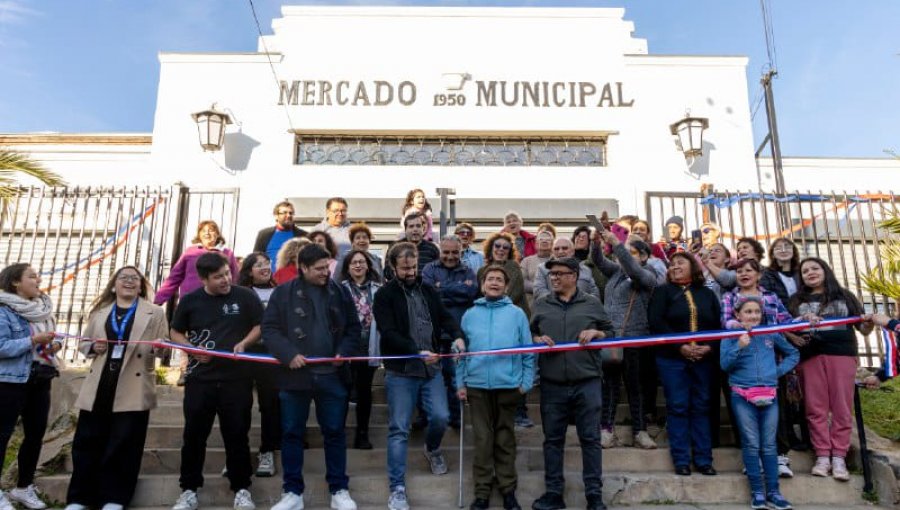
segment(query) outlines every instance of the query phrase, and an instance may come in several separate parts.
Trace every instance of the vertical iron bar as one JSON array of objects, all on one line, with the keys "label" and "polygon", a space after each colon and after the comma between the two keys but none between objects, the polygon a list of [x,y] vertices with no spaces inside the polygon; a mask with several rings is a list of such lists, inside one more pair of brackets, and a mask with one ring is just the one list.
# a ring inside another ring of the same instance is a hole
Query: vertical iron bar
[{"label": "vertical iron bar", "polygon": [[19,211],[22,200],[22,188],[18,188],[14,199],[15,201],[15,207],[11,218],[9,235],[8,240],[8,246],[5,258],[4,266],[8,266],[10,263],[10,256],[13,250],[14,243],[16,238],[17,224],[19,217]]},{"label": "vertical iron bar", "polygon": [[24,253],[25,240],[28,236],[29,222],[31,214],[31,205],[34,195],[37,191],[37,188],[33,187],[28,187],[28,198],[25,211],[25,216],[22,223],[20,240],[18,253],[14,262],[22,262]]}]

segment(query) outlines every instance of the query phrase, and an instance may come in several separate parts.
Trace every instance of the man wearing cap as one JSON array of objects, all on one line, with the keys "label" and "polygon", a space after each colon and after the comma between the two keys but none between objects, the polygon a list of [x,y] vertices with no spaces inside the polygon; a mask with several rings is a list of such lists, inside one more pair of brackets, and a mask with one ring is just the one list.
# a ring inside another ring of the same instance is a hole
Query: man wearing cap
[{"label": "man wearing cap", "polygon": [[[541,381],[540,408],[544,437],[543,447],[545,476],[545,493],[531,505],[534,510],[558,510],[566,507],[563,497],[564,487],[564,454],[566,434],[570,416],[574,418],[582,453],[583,479],[588,510],[601,510],[606,508],[602,501],[602,482],[600,429],[602,360],[600,350],[579,349],[570,351],[542,353],[539,358]],[[531,329],[534,341],[552,346],[558,342],[577,342],[584,345],[592,341],[613,336],[613,327],[599,299],[578,289],[576,282],[580,269],[579,261],[571,256],[546,261],[552,292],[535,300],[531,322]]]}]

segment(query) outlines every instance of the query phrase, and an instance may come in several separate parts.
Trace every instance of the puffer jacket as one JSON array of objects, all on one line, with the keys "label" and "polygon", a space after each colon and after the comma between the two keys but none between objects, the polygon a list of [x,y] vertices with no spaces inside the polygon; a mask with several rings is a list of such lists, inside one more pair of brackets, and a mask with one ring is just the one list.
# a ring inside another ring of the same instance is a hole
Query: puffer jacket
[{"label": "puffer jacket", "polygon": [[[467,351],[472,352],[532,345],[532,340],[526,315],[520,308],[514,305],[509,297],[505,296],[497,300],[479,299],[475,301],[475,305],[464,314],[461,325],[466,341]],[[524,354],[522,355],[481,355],[461,357],[456,368],[456,383],[458,388],[469,387],[489,390],[498,389],[519,389],[523,392],[529,391],[533,385],[534,373],[534,354]]]}]

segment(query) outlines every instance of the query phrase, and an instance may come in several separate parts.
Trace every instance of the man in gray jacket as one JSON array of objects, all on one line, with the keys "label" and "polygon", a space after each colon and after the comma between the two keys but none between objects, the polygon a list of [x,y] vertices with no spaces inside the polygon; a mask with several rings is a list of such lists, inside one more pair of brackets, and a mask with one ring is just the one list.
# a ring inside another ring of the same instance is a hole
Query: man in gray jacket
[{"label": "man in gray jacket", "polygon": [[[556,510],[566,508],[563,498],[564,480],[564,444],[570,417],[574,418],[582,451],[583,479],[588,510],[601,510],[606,508],[602,501],[600,422],[602,386],[602,361],[600,350],[579,349],[541,354],[539,360],[541,379],[540,409],[543,424],[544,442],[545,493],[531,505],[534,510]],[[578,289],[576,282],[581,264],[574,257],[552,259],[546,263],[552,291],[549,295],[539,298],[535,302],[531,323],[533,338],[536,343],[577,342],[584,345],[594,340],[613,337],[613,328],[599,299]]]}]

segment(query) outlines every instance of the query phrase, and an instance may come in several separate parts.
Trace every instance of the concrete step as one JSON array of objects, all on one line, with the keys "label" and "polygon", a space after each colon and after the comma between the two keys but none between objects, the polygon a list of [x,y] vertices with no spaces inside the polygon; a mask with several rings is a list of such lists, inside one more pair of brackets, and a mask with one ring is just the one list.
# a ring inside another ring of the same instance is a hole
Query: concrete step
[{"label": "concrete step", "polygon": [[[746,477],[738,473],[722,474],[716,477],[693,476],[681,477],[665,473],[609,472],[604,475],[604,500],[613,505],[638,504],[667,504],[679,502],[747,504],[749,494]],[[861,504],[861,477],[855,475],[848,484],[803,474],[782,483],[782,491],[791,501],[805,505],[839,505],[843,508]],[[457,500],[458,480],[454,472],[438,477],[422,472],[421,468],[410,466],[406,480],[411,505],[415,508],[451,507]],[[176,475],[147,475],[140,478],[132,505],[136,507],[165,507],[172,504],[181,493]],[[384,469],[351,474],[350,487],[352,496],[360,504],[383,508],[388,496],[387,480]],[[233,497],[226,479],[214,474],[208,476],[200,493],[201,507],[231,505]],[[259,507],[271,506],[281,497],[281,478],[255,479],[251,490]],[[544,490],[543,475],[538,472],[520,473],[517,495],[523,506],[531,504]],[[306,477],[305,500],[310,507],[327,506],[329,501],[327,485],[322,474],[312,474]],[[40,479],[38,483],[50,500],[64,501],[69,475],[54,475]],[[569,506],[584,507],[583,487],[579,472],[567,471],[565,498]],[[472,484],[468,478],[465,482],[464,501],[471,502]],[[495,505],[500,496],[494,495]]]},{"label": "concrete step", "polygon": [[[603,450],[603,469],[610,472],[671,472],[673,467],[668,449],[644,450],[623,447]],[[156,448],[145,450],[140,471],[145,475],[168,474],[178,474],[181,460],[180,448]],[[370,451],[347,449],[347,462],[353,472],[384,468],[387,456],[385,448],[377,448]],[[519,447],[517,451],[517,468],[519,472],[542,471],[544,464],[542,447]],[[740,472],[743,466],[740,450],[735,448],[719,448],[714,450],[714,463],[719,472]],[[325,473],[324,449],[310,449],[305,451],[305,472],[310,473]],[[207,448],[205,471],[211,473],[219,472],[225,465],[225,452],[223,448]],[[809,454],[794,451],[791,455],[791,465],[797,474],[810,472],[814,458]],[[574,448],[566,451],[565,464],[567,470],[578,471],[582,470],[582,459],[579,451]],[[457,444],[443,444],[443,451],[449,466],[459,467],[459,452]],[[425,469],[427,465],[420,448],[410,448],[408,455],[408,465]],[[468,465],[472,463],[473,447],[465,447],[464,462]],[[72,470],[71,457],[67,456],[64,467],[66,473]],[[275,452],[277,466],[280,474],[280,452]],[[255,457],[253,463],[255,469]]]},{"label": "concrete step", "polygon": [[[183,425],[151,425],[148,430],[145,448],[173,448],[180,447],[182,443]],[[538,425],[532,428],[516,430],[518,447],[542,446],[544,438],[542,430]],[[386,447],[388,429],[386,425],[370,425],[369,430],[369,439],[375,447]],[[312,424],[307,427],[306,438],[309,448],[322,448],[323,440],[318,424]],[[630,445],[633,437],[630,426],[624,425],[616,425],[616,434],[625,445]],[[207,447],[223,447],[222,439],[217,425],[215,425],[208,439]],[[729,425],[723,425],[720,429],[720,436],[723,445],[734,445],[732,430]],[[260,425],[252,425],[249,434],[251,449],[260,445]],[[660,446],[668,446],[668,437],[665,429],[654,429],[651,434]],[[444,439],[445,444],[458,444],[459,431],[448,427]],[[424,444],[424,431],[414,431],[410,432],[410,445],[417,446]],[[574,426],[569,426],[567,433],[566,446],[578,446],[577,433]],[[345,426],[348,445],[352,445],[356,429],[355,425]],[[467,426],[466,436],[471,437],[471,427]]]},{"label": "concrete step", "polygon": [[[181,401],[164,401],[159,403],[158,407],[151,411],[150,424],[184,424],[184,419]],[[388,406],[383,403],[377,403],[372,406],[370,418],[370,424],[388,424]],[[626,403],[619,403],[616,408],[615,423],[630,423],[631,419],[629,407]],[[538,404],[528,404],[528,415],[536,423],[541,423],[541,414]],[[347,423],[356,423],[356,404],[350,403],[348,410]],[[251,418],[254,423],[260,423],[259,407],[254,405],[252,409]],[[314,403],[310,409],[308,423],[312,424],[316,422]],[[723,421],[728,422],[728,416],[726,408],[720,408],[720,416]],[[665,416],[665,407],[660,405],[657,409],[657,416]],[[468,417],[468,407],[465,413]]]}]

